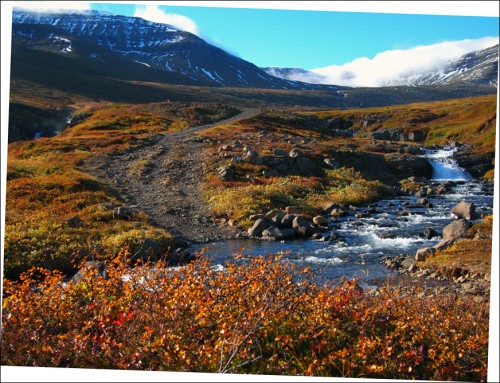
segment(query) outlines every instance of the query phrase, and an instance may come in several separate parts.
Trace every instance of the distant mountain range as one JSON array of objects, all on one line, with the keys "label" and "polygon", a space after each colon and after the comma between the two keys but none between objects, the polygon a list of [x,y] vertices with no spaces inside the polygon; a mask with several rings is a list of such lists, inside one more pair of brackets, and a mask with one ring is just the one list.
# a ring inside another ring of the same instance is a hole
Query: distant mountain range
[{"label": "distant mountain range", "polygon": [[[441,85],[467,85],[492,87],[496,88],[498,85],[498,68],[499,44],[482,50],[466,54],[455,60],[451,60],[442,66],[434,69],[430,71],[416,72],[409,73],[386,81],[379,85],[387,87],[394,86],[418,86]],[[307,78],[312,82],[321,84],[324,77],[317,73],[299,68],[273,67],[266,67],[262,70],[273,76],[292,81],[298,78],[303,79]]]}]

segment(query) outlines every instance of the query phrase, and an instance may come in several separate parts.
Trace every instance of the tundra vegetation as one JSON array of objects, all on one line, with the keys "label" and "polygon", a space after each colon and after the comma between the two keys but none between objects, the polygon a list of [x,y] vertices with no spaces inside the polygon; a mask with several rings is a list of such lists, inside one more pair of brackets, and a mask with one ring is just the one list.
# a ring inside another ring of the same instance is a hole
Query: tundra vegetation
[{"label": "tundra vegetation", "polygon": [[[487,377],[489,300],[476,300],[460,296],[400,296],[397,285],[381,287],[379,296],[362,291],[355,280],[324,286],[315,285],[312,271],[283,262],[282,256],[248,257],[243,250],[221,272],[210,267],[209,254],[200,254],[196,261],[178,268],[165,268],[163,263],[130,265],[132,256],[138,252],[147,237],[158,243],[167,263],[175,242],[168,232],[152,225],[140,207],[126,219],[117,219],[113,209],[122,204],[121,197],[81,167],[88,159],[146,146],[161,136],[191,126],[227,119],[237,113],[237,109],[219,104],[156,103],[129,105],[121,104],[90,105],[80,110],[69,127],[56,137],[10,143],[8,150],[7,198],[5,236],[4,287],[2,311],[2,364],[7,365],[276,374],[381,378],[484,381]],[[379,167],[367,171],[362,167],[398,153],[403,143],[386,142],[375,146],[371,133],[401,127],[405,134],[423,131],[422,140],[404,142],[404,150],[411,151],[422,145],[444,145],[453,141],[471,144],[473,154],[486,159],[484,178],[492,181],[494,147],[496,96],[367,109],[296,112],[269,109],[252,118],[199,132],[207,171],[203,187],[208,214],[234,221],[239,228],[248,228],[251,215],[298,204],[313,215],[330,203],[362,205],[384,197],[401,187],[416,187],[397,170]],[[480,235],[474,240],[465,240],[426,259],[428,267],[444,267],[455,257],[478,268],[490,263],[492,239]],[[269,158],[282,158],[298,146],[309,162],[300,175],[284,167],[269,173]],[[129,164],[130,178],[146,173],[154,158]],[[239,160],[244,149],[235,149],[235,140],[253,149],[263,162]],[[87,260],[102,260],[106,273],[85,267],[77,279],[68,280]],[[217,177],[217,168],[233,165],[234,177],[228,180]],[[488,217],[472,234],[491,231],[492,218]],[[165,187],[174,187],[169,179]]]}]

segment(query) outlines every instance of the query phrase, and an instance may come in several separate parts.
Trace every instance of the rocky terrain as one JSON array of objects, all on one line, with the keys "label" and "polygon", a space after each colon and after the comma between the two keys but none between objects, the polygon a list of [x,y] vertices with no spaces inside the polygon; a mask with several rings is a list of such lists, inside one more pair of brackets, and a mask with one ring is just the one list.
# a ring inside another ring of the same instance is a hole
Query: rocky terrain
[{"label": "rocky terrain", "polygon": [[235,228],[220,224],[207,214],[200,188],[207,171],[203,162],[201,139],[196,137],[196,133],[219,125],[228,124],[254,116],[259,111],[247,108],[234,117],[207,125],[195,126],[163,136],[152,136],[148,144],[136,149],[116,153],[102,157],[94,157],[87,161],[83,167],[85,171],[97,176],[100,181],[108,185],[118,193],[127,205],[140,209],[148,214],[150,220],[154,225],[167,229],[170,233],[178,238],[179,243],[187,241],[196,243],[220,240],[235,237],[238,232]]}]

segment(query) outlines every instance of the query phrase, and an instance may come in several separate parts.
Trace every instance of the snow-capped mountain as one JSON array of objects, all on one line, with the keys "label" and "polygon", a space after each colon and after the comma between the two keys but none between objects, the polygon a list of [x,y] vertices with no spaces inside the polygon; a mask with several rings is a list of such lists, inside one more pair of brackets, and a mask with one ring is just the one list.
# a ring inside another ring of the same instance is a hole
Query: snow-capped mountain
[{"label": "snow-capped mountain", "polygon": [[[412,72],[385,80],[381,80],[379,86],[385,87],[398,86],[448,85],[476,85],[490,87],[498,87],[498,65],[499,45],[466,54],[455,60],[450,60],[444,65],[431,71],[419,72]],[[318,83],[326,83],[327,79],[321,74],[299,68],[273,67],[261,68],[271,75],[280,78],[290,80]]]},{"label": "snow-capped mountain", "polygon": [[383,84],[385,86],[393,86],[406,85],[410,86],[429,85],[444,85],[459,84],[478,85],[492,87],[498,87],[498,70],[499,44],[482,50],[469,53],[460,57],[459,59],[450,61],[442,67],[434,70],[422,73],[412,73],[390,80]]},{"label": "snow-capped mountain", "polygon": [[[90,59],[104,61],[101,52],[105,49],[128,60],[159,70],[179,73],[202,85],[230,87],[252,87],[286,89],[313,89],[319,86],[284,80],[270,75],[253,64],[232,55],[219,48],[209,44],[195,35],[178,29],[170,25],[155,23],[139,18],[114,15],[104,12],[90,11],[74,13],[63,13],[53,14],[29,12],[22,10],[14,10],[12,27],[14,39],[36,49],[51,49],[67,55],[78,54],[78,44],[86,46],[86,53]],[[94,51],[88,47],[89,43],[96,45]]]}]

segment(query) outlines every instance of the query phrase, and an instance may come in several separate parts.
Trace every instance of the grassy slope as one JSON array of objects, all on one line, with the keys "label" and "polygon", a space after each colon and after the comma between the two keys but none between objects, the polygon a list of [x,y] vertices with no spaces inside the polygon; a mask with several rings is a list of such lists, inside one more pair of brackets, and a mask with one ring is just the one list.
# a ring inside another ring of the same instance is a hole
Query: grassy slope
[{"label": "grassy slope", "polygon": [[[106,257],[114,254],[121,248],[128,246],[132,252],[137,251],[145,237],[156,239],[163,251],[167,252],[172,243],[168,233],[150,226],[146,215],[141,213],[130,221],[118,221],[113,219],[112,206],[120,206],[121,202],[114,192],[105,188],[91,176],[79,170],[80,163],[88,158],[136,146],[147,145],[150,137],[195,124],[220,119],[235,113],[234,109],[212,104],[188,105],[169,103],[168,104],[128,105],[107,105],[89,108],[81,111],[82,118],[87,117],[57,136],[34,141],[16,142],[9,145],[8,152],[5,254],[5,275],[13,279],[32,266],[39,266],[71,273],[85,257]],[[76,228],[69,226],[66,221],[76,215],[84,221],[84,226]]]},{"label": "grassy slope", "polygon": [[[351,119],[355,121],[353,127],[366,133],[381,129],[402,128],[406,131],[423,130],[427,132],[426,145],[444,145],[454,141],[473,144],[478,154],[495,153],[496,106],[497,100],[496,94],[478,97],[421,103],[417,103],[405,105],[351,110],[335,110],[310,113],[324,119],[329,119],[337,117],[344,119]],[[389,117],[384,121],[363,127],[363,121],[367,115],[379,115]]]}]

